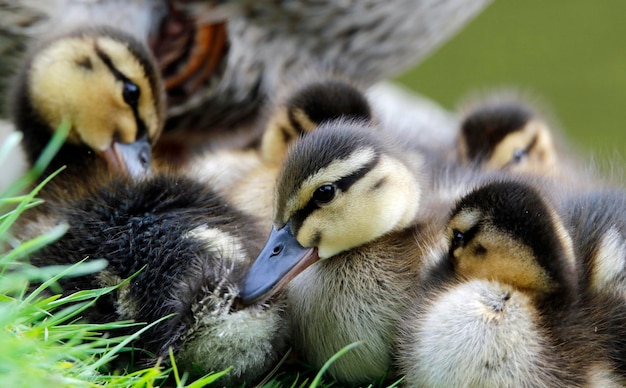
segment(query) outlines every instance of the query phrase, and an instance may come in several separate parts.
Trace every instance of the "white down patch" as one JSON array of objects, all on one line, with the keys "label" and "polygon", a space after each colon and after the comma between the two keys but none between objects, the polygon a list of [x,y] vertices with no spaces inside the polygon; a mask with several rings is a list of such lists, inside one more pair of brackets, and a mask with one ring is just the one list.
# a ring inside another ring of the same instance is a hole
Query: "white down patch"
[{"label": "white down patch", "polygon": [[208,250],[216,253],[225,258],[229,258],[234,263],[245,263],[249,260],[246,251],[238,238],[217,228],[210,228],[206,225],[202,225],[197,227],[183,235],[183,238],[191,238],[203,241],[205,246]]},{"label": "white down patch", "polygon": [[612,227],[602,236],[594,262],[591,283],[593,288],[598,292],[608,292],[617,294],[626,297],[626,284],[621,280],[621,276],[626,266],[626,243],[623,237],[615,227]]}]

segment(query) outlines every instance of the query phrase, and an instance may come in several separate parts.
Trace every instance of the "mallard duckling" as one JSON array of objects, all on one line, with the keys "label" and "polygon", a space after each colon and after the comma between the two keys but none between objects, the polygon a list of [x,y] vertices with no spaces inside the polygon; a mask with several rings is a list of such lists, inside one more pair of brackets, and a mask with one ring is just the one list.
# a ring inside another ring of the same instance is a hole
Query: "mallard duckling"
[{"label": "mallard duckling", "polygon": [[158,138],[161,132],[164,112],[161,83],[153,59],[144,46],[129,35],[112,29],[91,28],[78,30],[45,42],[33,51],[18,76],[12,103],[13,117],[16,127],[24,133],[23,146],[29,163],[34,163],[56,129],[65,121],[70,123],[71,129],[65,143],[48,168],[49,173],[66,164],[71,174],[90,174],[89,169],[106,170],[100,164],[108,164],[109,169],[114,172],[124,171],[135,177],[151,171],[151,146]]},{"label": "mallard duckling", "polygon": [[490,96],[472,107],[462,120],[457,140],[457,153],[460,162],[487,171],[501,170],[548,175],[554,174],[562,161],[559,157],[552,130],[545,119],[538,114],[536,109],[518,98],[511,95],[498,94]]},{"label": "mallard duckling", "polygon": [[616,386],[624,383],[624,378],[613,371],[622,367],[606,353],[613,334],[623,332],[617,321],[624,323],[624,307],[592,311],[586,307],[595,305],[581,299],[576,259],[571,239],[552,204],[531,185],[515,181],[497,181],[480,187],[460,200],[448,224],[449,252],[445,254],[432,282],[425,287],[419,301],[404,323],[399,362],[410,386],[595,386]]},{"label": "mallard duckling", "polygon": [[387,138],[362,123],[339,121],[323,124],[294,144],[283,163],[277,182],[272,231],[268,241],[244,282],[242,297],[244,303],[253,303],[266,298],[288,283],[287,296],[290,313],[293,317],[295,347],[308,362],[318,368],[345,345],[362,340],[362,345],[337,360],[329,369],[330,374],[340,381],[357,383],[379,378],[391,368],[396,327],[402,311],[409,302],[420,264],[419,242],[424,240],[424,228],[413,223],[419,208],[422,191],[419,182],[421,172],[421,158],[411,161]]},{"label": "mallard duckling", "polygon": [[92,275],[62,280],[61,285],[66,293],[120,284],[122,280],[137,275],[113,293],[100,298],[85,314],[90,322],[106,322],[125,320],[150,323],[170,314],[175,314],[141,335],[134,343],[135,347],[146,350],[148,354],[134,355],[137,361],[154,362],[157,358],[168,360],[168,349],[173,349],[178,367],[193,374],[232,369],[221,383],[230,385],[256,381],[273,368],[287,350],[289,325],[282,299],[243,307],[235,301],[240,291],[239,284],[262,245],[263,237],[254,226],[254,221],[238,211],[218,196],[205,184],[177,175],[156,174],[139,181],[121,176],[103,185],[89,188],[89,194],[83,197],[51,200],[27,212],[15,234],[20,239],[33,237],[62,222],[70,225],[68,232],[57,241],[30,256],[33,265],[73,264],[83,259],[107,259],[108,267]]},{"label": "mallard duckling", "polygon": [[556,298],[562,302],[569,300],[577,293],[577,275],[576,260],[571,239],[559,216],[540,194],[530,186],[512,181],[489,183],[463,197],[457,206],[448,224],[448,232],[451,242],[450,257],[453,262],[456,274],[463,278],[480,278],[499,281],[522,290],[539,299],[547,297]]},{"label": "mallard duckling", "polygon": [[[107,30],[89,30],[68,35],[46,45],[34,55],[24,77],[17,87],[27,89],[16,93],[18,102],[28,97],[33,100],[32,109],[44,106],[43,112],[25,110],[18,122],[30,136],[28,143],[32,163],[42,136],[49,138],[55,121],[67,115],[74,124],[70,136],[53,163],[67,163],[71,175],[57,177],[46,188],[45,203],[26,212],[12,231],[18,242],[38,236],[59,223],[66,223],[71,227],[63,237],[29,257],[33,265],[73,264],[83,259],[106,259],[109,267],[95,274],[65,280],[61,283],[66,293],[99,287],[117,285],[127,278],[136,274],[132,281],[121,286],[115,293],[102,298],[85,313],[88,320],[98,322],[132,319],[138,322],[152,322],[170,314],[174,315],[140,336],[134,344],[152,354],[140,358],[155,361],[151,357],[168,360],[168,348],[173,349],[178,365],[192,373],[218,371],[233,367],[226,384],[257,380],[273,366],[286,350],[288,325],[282,300],[242,308],[235,301],[239,292],[239,285],[254,256],[261,250],[262,238],[252,217],[244,215],[209,188],[210,184],[182,176],[158,172],[133,180],[131,154],[122,154],[131,174],[110,174],[103,158],[90,156],[99,144],[107,145],[124,136],[145,144],[150,155],[149,141],[158,135],[161,109],[156,95],[158,80],[146,78],[140,58],[130,56],[133,52],[122,36]],[[71,94],[64,94],[42,81],[34,82],[44,59],[54,62],[55,66],[74,73],[65,75],[74,82],[70,91],[94,96],[102,95],[105,106],[93,113],[95,101],[84,101]],[[50,108],[49,98],[64,98],[65,104]],[[31,92],[32,83],[48,85]],[[71,152],[77,149],[85,153],[76,155]]]}]

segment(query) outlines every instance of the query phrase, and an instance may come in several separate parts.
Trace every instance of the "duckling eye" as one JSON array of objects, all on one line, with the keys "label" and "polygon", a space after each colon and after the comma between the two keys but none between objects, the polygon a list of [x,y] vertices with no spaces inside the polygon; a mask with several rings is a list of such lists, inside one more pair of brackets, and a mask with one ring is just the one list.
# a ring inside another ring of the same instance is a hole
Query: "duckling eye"
[{"label": "duckling eye", "polygon": [[452,250],[454,250],[459,247],[463,245],[464,245],[465,239],[465,234],[460,231],[455,229],[454,231],[453,229],[453,235],[451,245],[452,243]]},{"label": "duckling eye", "polygon": [[512,163],[518,163],[527,155],[527,151],[523,149],[516,149],[513,154]]},{"label": "duckling eye", "polygon": [[330,202],[334,198],[336,190],[334,185],[328,184],[321,186],[317,188],[313,194],[312,198],[316,204],[324,204]]},{"label": "duckling eye", "polygon": [[123,88],[123,97],[125,102],[132,107],[136,107],[138,103],[140,96],[140,88],[135,84],[129,81],[124,81]]}]

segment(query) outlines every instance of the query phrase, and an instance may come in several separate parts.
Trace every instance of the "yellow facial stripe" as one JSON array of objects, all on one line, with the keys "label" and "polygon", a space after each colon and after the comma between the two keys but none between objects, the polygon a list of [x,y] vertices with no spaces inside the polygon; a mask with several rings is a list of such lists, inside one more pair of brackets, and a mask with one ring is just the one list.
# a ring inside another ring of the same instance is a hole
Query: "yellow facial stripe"
[{"label": "yellow facial stripe", "polygon": [[286,208],[288,211],[284,213],[286,218],[297,210],[304,207],[309,201],[313,193],[319,186],[337,181],[341,178],[349,175],[371,162],[377,157],[374,149],[370,148],[363,148],[355,151],[347,159],[338,159],[334,161],[327,166],[319,170],[304,180],[294,196],[290,197],[286,204]]},{"label": "yellow facial stripe", "polygon": [[487,169],[496,170],[502,168],[511,161],[516,150],[523,150],[527,148],[536,134],[533,126],[526,125],[521,131],[516,131],[509,134],[501,141],[493,151],[492,155],[487,164]]},{"label": "yellow facial stripe", "polygon": [[304,110],[300,109],[295,109],[293,113],[293,115],[295,119],[301,127],[303,131],[308,132],[312,131],[317,125],[316,123],[311,120]]},{"label": "yellow facial stripe", "polygon": [[[102,101],[93,101],[96,96],[92,95],[91,90],[107,90],[115,87],[115,80],[112,75],[106,76],[108,72],[105,65],[97,58],[93,49],[93,41],[89,39],[74,38],[55,42],[36,55],[29,70],[29,75],[28,93],[35,109],[45,122],[52,128],[58,127],[63,119],[67,118],[71,121],[72,129],[69,135],[68,141],[77,144],[82,141],[79,127],[83,125],[84,115],[81,110],[89,110],[89,104],[102,105]],[[88,144],[95,149],[102,149],[104,141],[102,137],[108,138],[109,134],[102,134],[93,138],[93,144]],[[92,70],[86,71],[75,71],[77,61],[90,64]],[[92,79],[90,72],[94,72],[104,75],[95,80]]]}]

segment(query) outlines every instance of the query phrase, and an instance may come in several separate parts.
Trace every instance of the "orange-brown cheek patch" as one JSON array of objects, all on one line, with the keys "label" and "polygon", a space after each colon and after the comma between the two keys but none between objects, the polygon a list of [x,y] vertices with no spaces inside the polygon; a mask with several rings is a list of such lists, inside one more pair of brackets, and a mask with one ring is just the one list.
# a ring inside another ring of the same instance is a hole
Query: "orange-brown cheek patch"
[{"label": "orange-brown cheek patch", "polygon": [[461,277],[470,279],[474,278],[498,281],[515,287],[522,290],[528,290],[540,293],[549,291],[551,287],[550,281],[543,268],[539,266],[530,249],[522,244],[510,241],[501,241],[501,244],[491,244],[485,247],[486,253],[479,255],[474,254],[475,246],[467,247],[456,256],[456,271]]}]

